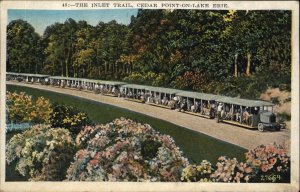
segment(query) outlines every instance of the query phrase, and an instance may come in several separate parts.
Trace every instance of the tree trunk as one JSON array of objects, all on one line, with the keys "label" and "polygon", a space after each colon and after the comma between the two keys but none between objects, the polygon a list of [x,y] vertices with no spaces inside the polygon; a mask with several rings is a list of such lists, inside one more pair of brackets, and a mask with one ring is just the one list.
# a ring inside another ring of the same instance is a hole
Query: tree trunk
[{"label": "tree trunk", "polygon": [[[72,43],[70,43],[70,47],[69,47],[67,56],[65,61],[66,71],[66,77],[68,77],[69,76],[68,71],[68,65],[71,52],[72,47]],[[71,64],[72,66],[72,61]]]},{"label": "tree trunk", "polygon": [[66,77],[69,77],[68,69],[68,65],[67,62],[65,67]]},{"label": "tree trunk", "polygon": [[234,77],[237,77],[238,76],[237,65],[237,61],[238,55],[236,52],[235,56],[235,60],[234,69]]},{"label": "tree trunk", "polygon": [[72,68],[74,68],[74,77],[77,77],[77,65],[76,65]]},{"label": "tree trunk", "polygon": [[64,76],[63,69],[64,69],[63,66],[63,62],[61,60],[61,76],[63,77]]},{"label": "tree trunk", "polygon": [[248,76],[249,78],[250,74],[251,60],[251,53],[248,52],[247,55],[247,63],[246,72],[246,76]]},{"label": "tree trunk", "polygon": [[112,63],[111,66],[112,66],[111,71],[112,76],[114,76],[115,68],[115,63]]},{"label": "tree trunk", "polygon": [[54,77],[54,62],[52,62],[52,74]]}]

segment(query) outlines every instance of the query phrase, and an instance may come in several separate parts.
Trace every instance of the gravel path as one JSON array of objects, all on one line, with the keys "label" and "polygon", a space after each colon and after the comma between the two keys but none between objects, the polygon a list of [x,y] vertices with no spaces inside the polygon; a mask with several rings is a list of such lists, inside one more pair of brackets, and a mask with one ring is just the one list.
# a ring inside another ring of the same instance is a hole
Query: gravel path
[{"label": "gravel path", "polygon": [[29,84],[13,82],[7,82],[7,84],[23,86],[67,94],[92,100],[113,105],[124,108],[144,114],[150,116],[168,121],[177,125],[185,127],[205,134],[218,139],[240,146],[244,148],[249,149],[253,148],[261,144],[266,144],[274,142],[281,143],[286,141],[290,139],[290,130],[288,129],[281,130],[280,132],[260,132],[256,130],[252,130],[231,125],[222,123],[218,123],[214,120],[199,117],[167,109],[139,103],[125,100],[121,98],[105,96],[89,92],[73,90],[74,89],[61,88],[49,86],[33,84]]}]

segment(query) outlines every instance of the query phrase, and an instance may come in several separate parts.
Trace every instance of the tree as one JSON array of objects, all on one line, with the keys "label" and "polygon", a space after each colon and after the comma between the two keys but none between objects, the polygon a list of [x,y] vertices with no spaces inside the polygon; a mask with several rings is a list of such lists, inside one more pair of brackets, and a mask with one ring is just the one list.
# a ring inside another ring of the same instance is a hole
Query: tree
[{"label": "tree", "polygon": [[34,29],[28,22],[21,20],[15,20],[11,21],[7,27],[7,71],[16,72],[37,73],[41,73],[41,66],[43,57],[42,48],[40,42],[40,36],[36,33]]}]

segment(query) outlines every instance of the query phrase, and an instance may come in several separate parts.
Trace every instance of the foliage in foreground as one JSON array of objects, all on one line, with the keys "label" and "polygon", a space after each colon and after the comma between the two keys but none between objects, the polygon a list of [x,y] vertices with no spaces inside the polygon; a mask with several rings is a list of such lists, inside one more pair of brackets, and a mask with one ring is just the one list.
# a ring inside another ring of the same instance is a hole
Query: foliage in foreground
[{"label": "foliage in foreground", "polygon": [[6,104],[7,104],[6,108],[8,116],[8,122],[7,131],[17,130],[21,130],[26,128],[30,125],[39,124],[43,123],[46,124],[51,124],[51,127],[56,128],[62,127],[67,129],[76,136],[80,132],[82,127],[91,124],[91,121],[88,117],[86,113],[82,112],[73,106],[69,106],[57,103],[51,104],[49,100],[42,97],[37,97],[37,99],[33,99],[32,96],[28,95],[24,92],[16,93],[7,92],[6,94],[7,100]]},{"label": "foliage in foreground", "polygon": [[63,105],[55,103],[54,103],[52,107],[53,109],[53,113],[51,113],[50,119],[50,123],[52,127],[63,127],[67,129],[72,133],[76,135],[81,131],[82,127],[91,124],[91,120],[88,117],[86,113],[80,111],[76,108],[72,106]]},{"label": "foliage in foreground", "polygon": [[29,180],[38,181],[59,181],[64,179],[66,170],[69,165],[69,163],[72,159],[75,152],[75,147],[74,142],[68,130],[62,128],[54,129],[46,125],[36,125],[25,131],[23,133],[14,135],[6,145],[6,162],[9,164],[16,161],[16,171],[20,173],[23,176],[29,177]]},{"label": "foliage in foreground", "polygon": [[104,125],[98,125],[94,127],[89,126],[79,133],[76,140],[76,144],[80,146],[84,146],[84,149],[78,151],[75,156],[75,159],[68,170],[67,180],[92,181],[179,181],[184,167],[188,165],[188,160],[182,156],[182,153],[170,136],[161,134],[154,130],[151,126],[138,123],[128,119],[121,118],[115,120],[111,123]]},{"label": "foliage in foreground", "polygon": [[10,122],[25,123],[23,122],[40,123],[49,123],[50,117],[52,110],[51,105],[49,101],[43,97],[39,97],[35,100],[31,97],[33,96],[28,95],[24,92],[16,93],[17,92],[10,93],[12,92],[7,92],[6,95],[7,100],[6,101],[8,117],[8,121]]},{"label": "foliage in foreground", "polygon": [[236,158],[229,159],[225,156],[218,157],[218,162],[214,165],[204,159],[199,165],[190,164],[176,145],[172,137],[160,133],[154,130],[150,125],[138,123],[128,119],[121,118],[105,125],[86,126],[77,136],[75,142],[67,129],[57,128],[52,128],[48,125],[37,125],[32,127],[20,134],[14,135],[6,145],[6,160],[8,164],[16,161],[16,171],[34,181],[59,181],[63,180],[76,181],[132,181],[197,182],[249,182],[253,183],[262,182],[290,182],[290,156],[286,146],[279,145],[275,143],[267,145],[261,145],[247,152],[245,161],[238,162]]},{"label": "foliage in foreground", "polygon": [[181,179],[184,181],[195,182],[200,181],[225,182],[232,182],[236,183],[243,182],[249,182],[256,183],[260,182],[264,183],[273,182],[290,182],[290,158],[286,149],[284,146],[275,143],[267,145],[261,145],[251,150],[246,153],[246,162],[238,162],[235,158],[231,159],[224,156],[219,157],[217,164],[213,167],[208,161],[204,161],[199,165],[189,165],[183,170]]}]

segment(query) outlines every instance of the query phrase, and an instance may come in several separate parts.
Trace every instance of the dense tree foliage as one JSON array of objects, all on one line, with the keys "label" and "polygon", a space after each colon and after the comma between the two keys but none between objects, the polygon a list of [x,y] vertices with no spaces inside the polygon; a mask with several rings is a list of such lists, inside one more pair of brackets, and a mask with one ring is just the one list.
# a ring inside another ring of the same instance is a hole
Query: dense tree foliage
[{"label": "dense tree foliage", "polygon": [[176,10],[139,10],[136,16],[132,16],[130,24],[126,25],[119,24],[114,20],[107,23],[99,22],[98,26],[91,26],[85,21],[76,21],[69,19],[63,23],[56,23],[48,27],[42,37],[34,32],[34,28],[24,21],[20,20],[12,21],[8,26],[7,38],[8,52],[7,67],[9,71],[20,72],[41,73],[66,76],[115,80],[123,80],[128,82],[171,87],[235,96],[248,97],[256,97],[268,87],[277,87],[290,89],[291,79],[291,11],[240,11]]},{"label": "dense tree foliage", "polygon": [[34,29],[30,24],[25,21],[21,20],[15,20],[11,21],[7,27],[7,71],[22,72],[24,73],[28,72],[35,73],[41,71],[42,67],[43,55],[42,53],[41,40],[40,36],[36,33]]}]

